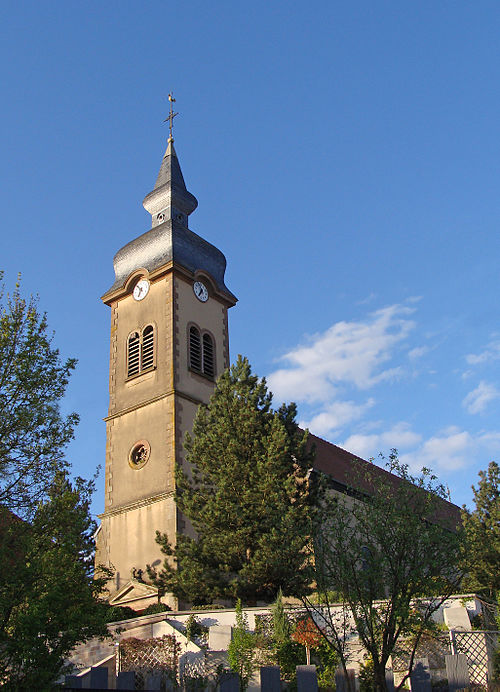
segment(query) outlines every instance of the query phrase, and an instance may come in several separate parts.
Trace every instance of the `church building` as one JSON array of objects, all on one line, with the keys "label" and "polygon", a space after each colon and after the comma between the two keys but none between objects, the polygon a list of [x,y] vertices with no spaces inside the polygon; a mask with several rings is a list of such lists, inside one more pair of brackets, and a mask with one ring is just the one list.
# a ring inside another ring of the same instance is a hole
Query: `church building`
[{"label": "church building", "polygon": [[[125,245],[114,257],[115,281],[102,298],[111,311],[109,386],[109,410],[106,419],[105,506],[97,536],[96,563],[112,567],[115,576],[109,587],[111,605],[128,605],[139,611],[157,600],[157,590],[141,580],[141,571],[147,563],[158,567],[163,558],[155,539],[156,530],[164,532],[172,539],[187,528],[175,503],[175,466],[183,462],[185,433],[191,430],[198,406],[209,401],[217,378],[229,365],[228,310],[238,301],[224,282],[226,260],[222,252],[189,228],[188,218],[197,206],[197,199],[187,190],[172,138],[172,106],[170,112],[170,136],[154,188],[142,203],[151,216],[151,228]],[[311,435],[316,447],[316,468],[329,476],[333,487],[340,491],[347,488],[353,467],[367,462],[332,444]],[[173,608],[177,605],[174,598],[167,595],[161,599]]]}]

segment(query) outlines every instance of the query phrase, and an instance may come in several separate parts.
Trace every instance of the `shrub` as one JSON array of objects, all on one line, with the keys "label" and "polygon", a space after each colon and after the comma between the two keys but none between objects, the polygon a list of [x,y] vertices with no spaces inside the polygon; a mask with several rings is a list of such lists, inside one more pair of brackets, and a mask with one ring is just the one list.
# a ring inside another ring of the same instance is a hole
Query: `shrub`
[{"label": "shrub", "polygon": [[153,614],[160,613],[172,610],[170,606],[162,603],[153,603],[146,608],[141,614],[144,615],[148,615]]}]

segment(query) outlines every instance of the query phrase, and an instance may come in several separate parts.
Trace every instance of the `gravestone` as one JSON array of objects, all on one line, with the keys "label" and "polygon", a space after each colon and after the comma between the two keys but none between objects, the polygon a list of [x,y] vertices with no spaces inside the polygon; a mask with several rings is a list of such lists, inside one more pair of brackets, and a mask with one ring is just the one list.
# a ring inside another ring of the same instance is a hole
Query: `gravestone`
[{"label": "gravestone", "polygon": [[280,675],[280,670],[279,666],[262,666],[260,670],[261,692],[280,692],[281,688]]},{"label": "gravestone", "polygon": [[448,682],[449,692],[455,692],[470,685],[470,680],[468,668],[467,657],[461,653],[456,655],[446,655],[445,658],[446,671]]},{"label": "gravestone", "polygon": [[297,692],[317,692],[318,690],[316,667],[315,665],[300,665],[296,666],[297,686]]},{"label": "gravestone", "polygon": [[411,686],[412,692],[431,692],[431,679],[428,658],[415,659],[414,667],[410,677],[411,681]]}]

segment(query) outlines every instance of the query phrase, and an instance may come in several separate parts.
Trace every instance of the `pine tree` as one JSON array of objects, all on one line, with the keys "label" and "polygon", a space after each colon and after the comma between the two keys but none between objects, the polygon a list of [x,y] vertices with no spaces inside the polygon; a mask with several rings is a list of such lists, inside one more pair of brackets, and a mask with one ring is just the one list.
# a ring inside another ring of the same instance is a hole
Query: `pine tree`
[{"label": "pine tree", "polygon": [[211,602],[214,598],[243,599],[248,603],[258,599],[271,601],[280,586],[285,594],[299,596],[307,591],[310,578],[304,555],[319,491],[309,480],[313,457],[307,446],[307,432],[302,431],[295,422],[296,408],[293,404],[272,410],[272,394],[268,392],[265,380],[253,375],[248,360],[240,356],[235,364],[220,377],[208,406],[200,407],[193,426],[193,433],[186,441],[186,467],[177,469],[177,504],[196,531],[196,539],[179,533],[174,551],[165,535],[158,534],[157,539],[168,557],[160,574],[148,566],[148,573],[155,584],[182,599],[197,604]]},{"label": "pine tree", "polygon": [[464,524],[466,537],[466,560],[469,574],[463,588],[478,590],[494,600],[496,592],[500,593],[500,468],[498,464],[492,461],[489,465],[488,470],[479,472],[480,481],[477,489],[472,486],[474,496],[475,510],[469,513],[464,506],[462,513],[462,519]]}]

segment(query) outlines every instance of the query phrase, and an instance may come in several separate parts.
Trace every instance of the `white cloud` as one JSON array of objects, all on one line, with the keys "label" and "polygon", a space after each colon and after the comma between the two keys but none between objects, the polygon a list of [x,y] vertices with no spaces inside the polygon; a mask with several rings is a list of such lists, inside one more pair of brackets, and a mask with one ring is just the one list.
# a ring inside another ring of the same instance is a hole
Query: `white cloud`
[{"label": "white cloud", "polygon": [[409,317],[415,309],[397,304],[372,312],[365,321],[339,322],[333,325],[326,332],[314,335],[309,344],[296,347],[284,355],[282,360],[288,363],[289,367],[279,369],[269,375],[268,380],[270,388],[278,398],[285,400],[316,402],[328,402],[332,400],[339,384],[350,384],[361,390],[367,389],[382,381],[397,378],[401,373],[401,367],[385,368],[381,367],[390,360],[397,345],[408,337],[415,324]]},{"label": "white cloud", "polygon": [[414,360],[420,358],[424,355],[430,351],[428,350],[430,350],[428,346],[422,346],[420,347],[416,347],[412,349],[408,352],[408,356],[410,360]]},{"label": "white cloud", "polygon": [[381,452],[386,453],[393,448],[400,450],[410,448],[420,443],[421,439],[421,435],[413,431],[408,423],[404,422],[399,422],[386,431],[376,433],[366,434],[359,433],[349,436],[340,446],[365,459],[375,457]]},{"label": "white cloud", "polygon": [[455,426],[450,426],[427,440],[416,450],[400,456],[402,463],[408,463],[412,469],[419,469],[424,466],[434,469],[454,470],[466,466],[468,461],[475,455],[476,443],[469,432],[461,430]]},{"label": "white cloud", "polygon": [[357,301],[357,305],[366,305],[370,303],[377,298],[377,294],[373,292],[371,292],[368,296],[361,300]]},{"label": "white cloud", "polygon": [[400,461],[409,465],[413,472],[417,472],[424,466],[444,473],[471,466],[476,463],[478,456],[493,456],[500,451],[500,431],[485,431],[478,433],[472,433],[454,426],[447,427],[426,440],[422,440],[422,436],[412,430],[408,423],[401,422],[386,430],[366,434],[360,433],[349,436],[340,446],[366,459],[374,457],[376,462],[379,452],[387,454],[391,448],[398,448]]},{"label": "white cloud", "polygon": [[467,363],[471,365],[478,365],[500,359],[500,339],[495,336],[490,342],[487,346],[486,349],[478,354],[467,354],[466,359]]},{"label": "white cloud", "polygon": [[299,422],[301,426],[310,430],[313,434],[326,437],[331,436],[344,426],[362,417],[367,409],[371,408],[376,402],[371,398],[363,404],[357,404],[351,401],[336,401],[326,406],[324,410],[318,414],[307,420]]},{"label": "white cloud", "polygon": [[495,386],[484,381],[481,381],[477,387],[466,395],[463,401],[463,405],[469,413],[474,414],[480,413],[484,411],[489,402],[500,397],[500,393]]},{"label": "white cloud", "polygon": [[478,439],[478,443],[486,449],[488,453],[498,453],[500,450],[500,432],[493,431],[489,432],[483,432],[479,435]]}]

